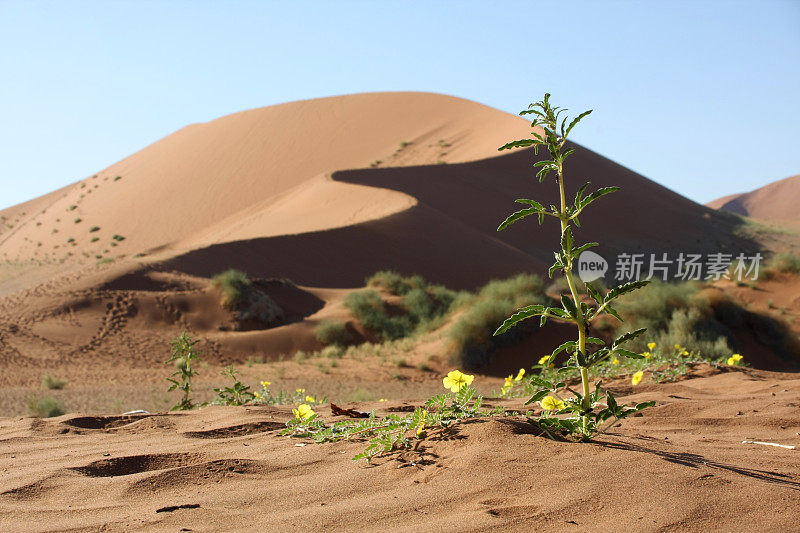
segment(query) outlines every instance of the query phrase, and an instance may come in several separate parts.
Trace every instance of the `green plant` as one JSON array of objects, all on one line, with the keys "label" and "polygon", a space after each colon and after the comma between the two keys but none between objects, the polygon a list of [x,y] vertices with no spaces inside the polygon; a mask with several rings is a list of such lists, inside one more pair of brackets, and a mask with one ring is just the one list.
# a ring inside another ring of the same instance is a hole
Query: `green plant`
[{"label": "green plant", "polygon": [[372,289],[350,293],[344,300],[345,305],[364,326],[383,340],[392,340],[407,336],[413,331],[414,327],[409,317],[400,315],[390,316],[387,312],[385,304],[378,293]]},{"label": "green plant", "polygon": [[800,256],[790,253],[781,253],[773,257],[768,264],[768,268],[773,271],[783,273],[793,273],[795,274],[800,273]]},{"label": "green plant", "polygon": [[[565,146],[569,133],[591,110],[582,113],[567,124],[567,116],[560,116],[568,110],[551,106],[549,93],[542,100],[530,105],[521,115],[532,115],[532,138],[513,141],[503,146],[498,150],[533,147],[536,156],[541,145],[546,147],[551,158],[536,162],[537,177],[541,183],[551,174],[555,174],[560,196],[560,207],[554,206],[546,207],[534,200],[518,198],[517,202],[528,206],[508,216],[498,227],[498,232],[527,216],[536,215],[541,225],[547,216],[559,220],[561,230],[560,251],[555,252],[555,262],[549,271],[550,278],[558,271],[566,278],[571,294],[561,294],[561,307],[533,304],[522,308],[505,320],[495,332],[498,336],[525,319],[539,317],[541,327],[550,318],[575,324],[578,332],[578,340],[565,342],[553,351],[550,358],[555,358],[562,350],[571,355],[564,372],[577,372],[581,382],[581,392],[573,391],[571,398],[566,395],[566,384],[558,379],[553,380],[532,376],[531,381],[538,387],[526,404],[538,402],[544,413],[532,420],[547,436],[554,437],[557,433],[586,441],[606,430],[620,419],[653,405],[655,402],[642,402],[633,407],[619,405],[611,392],[607,391],[604,396],[606,407],[601,406],[601,383],[597,381],[592,392],[589,381],[589,369],[610,357],[623,357],[640,360],[643,356],[622,348],[625,343],[644,333],[645,329],[627,332],[616,338],[608,347],[602,339],[589,336],[590,326],[597,317],[605,313],[622,320],[612,304],[618,297],[646,285],[648,281],[636,281],[619,286],[607,292],[586,283],[585,288],[593,304],[584,303],[580,298],[577,283],[572,273],[573,263],[583,251],[598,245],[592,242],[580,245],[575,244],[572,226],[581,227],[578,218],[591,203],[603,196],[618,191],[619,187],[603,187],[585,196],[589,183],[580,187],[571,206],[566,203],[564,183],[564,163],[576,149]],[[597,349],[590,351],[586,345],[595,345]]]},{"label": "green plant", "polygon": [[322,322],[314,329],[314,333],[318,341],[325,345],[346,346],[352,342],[352,337],[347,328],[347,324],[341,321],[327,320]]},{"label": "green plant", "polygon": [[92,226],[89,230],[90,234],[92,232],[96,232],[100,230],[100,227],[96,226]]},{"label": "green plant", "polygon": [[355,420],[350,419],[327,425],[314,411],[311,405],[302,404],[293,410],[294,418],[287,422],[283,435],[295,437],[311,438],[318,443],[355,439],[367,439],[367,445],[363,452],[356,455],[353,460],[363,459],[370,461],[376,456],[386,454],[398,449],[406,449],[412,447],[412,440],[424,439],[428,430],[446,428],[459,421],[467,419],[494,415],[504,413],[503,409],[499,408],[489,411],[481,409],[482,397],[478,395],[472,385],[474,377],[455,370],[442,380],[450,392],[435,396],[427,401],[424,407],[418,407],[411,413],[403,415],[393,414],[380,418],[372,411],[366,418]]},{"label": "green plant", "polygon": [[[199,340],[194,339],[184,330],[181,336],[177,337],[171,342],[172,356],[165,364],[173,364],[177,370],[168,379],[172,384],[167,391],[170,392],[177,389],[183,392],[183,396],[178,403],[171,408],[171,410],[191,410],[196,406],[191,398],[192,386],[192,378],[198,374],[192,367],[193,363],[200,360],[201,353],[195,347]],[[176,375],[180,379],[180,383],[176,378]]]},{"label": "green plant", "polygon": [[250,391],[250,386],[246,386],[239,380],[233,367],[233,365],[229,365],[222,371],[222,375],[230,377],[233,382],[232,386],[213,389],[217,396],[211,403],[215,405],[233,405],[238,406],[248,404],[257,398],[254,393]]},{"label": "green plant", "polygon": [[119,242],[125,240],[125,237],[121,235],[117,234],[116,234],[112,236],[112,240]]},{"label": "green plant", "polygon": [[67,382],[65,380],[54,377],[48,374],[45,374],[42,379],[42,386],[47,389],[56,390],[63,389]]},{"label": "green plant", "polygon": [[447,336],[451,362],[470,370],[480,368],[486,365],[494,349],[501,345],[517,342],[525,333],[519,329],[500,336],[492,335],[499,323],[515,310],[524,305],[534,302],[544,304],[552,301],[546,294],[543,282],[540,277],[530,274],[520,274],[511,278],[503,280],[493,280],[486,284],[475,296],[463,295],[456,299],[452,307],[464,306],[465,310],[448,331]]},{"label": "green plant", "polygon": [[234,269],[230,269],[216,275],[212,278],[211,285],[219,289],[223,293],[222,304],[227,307],[234,307],[240,303],[245,299],[245,293],[251,286],[251,282],[245,273]]},{"label": "green plant", "polygon": [[39,397],[35,393],[28,398],[27,403],[28,410],[30,415],[36,417],[41,418],[56,417],[64,414],[65,410],[63,404],[57,399],[50,396]]}]

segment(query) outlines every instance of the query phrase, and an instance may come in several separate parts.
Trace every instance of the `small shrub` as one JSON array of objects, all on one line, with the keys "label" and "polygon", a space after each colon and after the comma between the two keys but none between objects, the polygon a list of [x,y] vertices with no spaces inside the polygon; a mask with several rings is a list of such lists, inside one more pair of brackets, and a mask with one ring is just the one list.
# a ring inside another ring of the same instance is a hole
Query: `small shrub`
[{"label": "small shrub", "polygon": [[345,298],[345,305],[364,326],[383,340],[392,340],[408,336],[414,328],[410,318],[406,316],[388,316],[385,304],[378,293],[373,290],[366,290],[352,293]]},{"label": "small shrub", "polygon": [[167,380],[172,384],[167,391],[180,390],[184,395],[177,404],[170,409],[172,410],[191,410],[196,406],[194,402],[191,398],[192,384],[193,377],[198,373],[192,368],[195,361],[199,361],[201,353],[195,347],[199,340],[193,339],[185,330],[181,336],[177,337],[171,342],[172,356],[165,364],[173,364],[176,370]]},{"label": "small shrub", "polygon": [[52,376],[48,374],[45,374],[42,379],[42,386],[47,389],[54,390],[58,390],[63,389],[66,384],[66,381]]},{"label": "small shrub", "polygon": [[244,301],[244,294],[251,287],[251,282],[246,274],[233,268],[216,275],[212,279],[211,284],[223,293],[222,304],[227,307],[235,307],[240,303]]},{"label": "small shrub", "polygon": [[318,341],[325,345],[346,346],[352,342],[352,337],[347,328],[347,324],[340,321],[326,320],[321,323],[314,329],[314,333]]},{"label": "small shrub", "polygon": [[120,242],[121,241],[125,240],[125,237],[118,234],[116,234],[112,236],[112,240]]},{"label": "small shrub", "polygon": [[800,274],[800,256],[790,253],[782,253],[775,255],[769,262],[767,267],[774,272]]},{"label": "small shrub", "polygon": [[99,231],[100,229],[100,227],[96,226],[92,226],[89,230],[90,233]]},{"label": "small shrub", "polygon": [[82,222],[82,218],[76,218],[75,220],[74,218],[74,223],[77,224],[81,222]]},{"label": "small shrub", "polygon": [[46,396],[40,397],[34,394],[28,398],[27,403],[28,410],[30,415],[39,418],[46,418],[59,416],[64,414],[65,410],[63,404],[57,399],[50,396]]},{"label": "small shrub", "polygon": [[114,181],[118,181],[122,179],[122,177],[121,176],[117,176],[112,180]]},{"label": "small shrub", "polygon": [[380,287],[385,289],[392,294],[401,296],[406,294],[411,290],[417,288],[422,288],[428,285],[426,281],[419,275],[415,275],[406,277],[394,271],[385,270],[379,271],[365,280],[368,287]]},{"label": "small shrub", "polygon": [[94,237],[90,239],[90,242],[95,242],[99,241],[99,237]]}]

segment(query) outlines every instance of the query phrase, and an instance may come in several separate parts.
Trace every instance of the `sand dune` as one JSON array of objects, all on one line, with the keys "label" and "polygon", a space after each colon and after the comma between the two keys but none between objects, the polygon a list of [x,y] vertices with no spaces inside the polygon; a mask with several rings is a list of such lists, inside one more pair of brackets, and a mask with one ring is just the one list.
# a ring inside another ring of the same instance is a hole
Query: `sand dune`
[{"label": "sand dune", "polygon": [[749,192],[722,197],[706,204],[709,207],[734,213],[744,216],[773,221],[800,221],[800,212],[797,207],[800,197],[800,174],[774,182]]}]

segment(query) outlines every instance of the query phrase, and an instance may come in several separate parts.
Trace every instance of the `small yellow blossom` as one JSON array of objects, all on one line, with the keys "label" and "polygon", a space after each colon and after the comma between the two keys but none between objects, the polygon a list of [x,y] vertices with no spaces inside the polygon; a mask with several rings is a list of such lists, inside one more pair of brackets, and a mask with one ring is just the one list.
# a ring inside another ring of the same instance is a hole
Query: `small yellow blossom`
[{"label": "small yellow blossom", "polygon": [[267,381],[262,381],[260,382],[261,386],[265,388],[270,386],[271,384],[271,382]]},{"label": "small yellow blossom", "polygon": [[474,379],[474,375],[470,375],[464,374],[458,370],[452,370],[443,380],[443,384],[445,388],[449,389],[453,392],[458,392],[463,388],[470,385]]},{"label": "small yellow blossom", "polygon": [[378,400],[380,401],[378,402],[388,402],[388,400],[384,398],[382,398]]},{"label": "small yellow blossom", "polygon": [[306,393],[304,388],[299,388],[295,390],[297,391],[295,392],[302,394]]},{"label": "small yellow blossom", "polygon": [[681,351],[684,349],[679,345],[681,344],[675,344],[674,347],[676,350]]},{"label": "small yellow blossom", "polygon": [[509,376],[505,378],[505,382],[502,388],[501,389],[501,394],[504,395],[508,393],[513,387],[514,385],[514,380],[513,382],[512,376],[509,375]]},{"label": "small yellow blossom", "polygon": [[652,354],[649,352],[645,352],[641,355],[643,355],[645,359],[648,359],[652,357]]},{"label": "small yellow blossom", "polygon": [[310,418],[315,414],[313,410],[310,406],[306,404],[302,404],[296,409],[292,410],[294,415],[296,419],[301,420],[306,420]]},{"label": "small yellow blossom", "polygon": [[744,357],[737,353],[738,354],[733,354],[732,356],[727,359],[727,364],[732,366],[736,366],[740,360],[741,361]]},{"label": "small yellow blossom", "polygon": [[643,377],[643,371],[637,371],[633,376],[631,382],[634,386],[638,385],[641,381]]},{"label": "small yellow blossom", "polygon": [[525,369],[521,367],[517,375],[514,379],[514,381],[518,381],[517,382],[522,380],[524,375],[525,375]]},{"label": "small yellow blossom", "polygon": [[551,355],[546,355],[542,357],[541,357],[538,362],[539,365],[544,365],[548,362],[551,357]]},{"label": "small yellow blossom", "polygon": [[427,415],[427,411],[425,409],[422,413],[422,417],[418,426],[416,433],[417,436],[420,436],[424,429],[425,424]]},{"label": "small yellow blossom", "polygon": [[647,344],[647,348],[650,350],[654,350],[656,348],[657,344],[655,342],[651,342]]},{"label": "small yellow blossom", "polygon": [[614,365],[619,365],[620,363],[619,359],[616,356],[612,359],[611,364]]},{"label": "small yellow blossom", "polygon": [[687,350],[683,350],[681,353],[682,356],[688,356],[689,354],[689,352]]},{"label": "small yellow blossom", "polygon": [[316,401],[314,397],[312,396],[306,396],[305,399],[306,402],[311,403],[316,403]]},{"label": "small yellow blossom", "polygon": [[560,410],[564,408],[564,402],[561,400],[553,396],[547,396],[539,402],[541,407],[546,410]]},{"label": "small yellow blossom", "polygon": [[258,392],[254,392],[254,396],[258,399],[262,399],[264,397]]}]

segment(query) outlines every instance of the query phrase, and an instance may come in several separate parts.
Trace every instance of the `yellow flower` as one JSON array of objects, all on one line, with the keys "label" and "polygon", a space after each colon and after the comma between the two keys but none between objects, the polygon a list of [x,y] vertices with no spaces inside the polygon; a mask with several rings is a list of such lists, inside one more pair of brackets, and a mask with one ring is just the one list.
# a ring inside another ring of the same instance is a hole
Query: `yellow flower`
[{"label": "yellow flower", "polygon": [[524,375],[525,375],[525,371],[524,368],[520,368],[520,369],[517,375],[514,379],[514,381],[518,381],[517,382],[522,380]]},{"label": "yellow flower", "polygon": [[312,396],[306,396],[305,399],[306,402],[311,403],[316,403],[316,401],[314,397]]},{"label": "yellow flower", "polygon": [[261,386],[265,388],[270,386],[271,384],[271,382],[267,381],[262,381],[260,382]]},{"label": "yellow flower", "polygon": [[688,356],[689,354],[689,352],[687,350],[683,350],[681,353],[682,356]]},{"label": "yellow flower", "polygon": [[641,381],[643,377],[643,371],[637,371],[633,376],[631,382],[634,386],[638,385]]},{"label": "yellow flower", "polygon": [[426,419],[427,415],[427,411],[425,409],[422,413],[422,417],[418,426],[416,433],[417,436],[420,436],[424,429]]},{"label": "yellow flower", "polygon": [[304,388],[299,388],[295,390],[297,391],[295,392],[302,394],[306,393]]},{"label": "yellow flower", "polygon": [[292,410],[294,415],[296,419],[301,420],[307,420],[315,414],[313,410],[310,406],[306,404],[302,404],[296,409]]},{"label": "yellow flower", "polygon": [[464,374],[458,370],[452,370],[443,380],[443,384],[445,388],[449,389],[453,392],[459,392],[463,387],[471,385],[474,379],[474,375],[470,375]]},{"label": "yellow flower", "polygon": [[675,344],[674,347],[676,350],[681,351],[684,349],[678,344]]},{"label": "yellow flower", "polygon": [[547,363],[551,357],[551,355],[546,355],[542,357],[541,357],[538,362],[539,365],[543,365]]},{"label": "yellow flower", "polygon": [[378,400],[380,401],[378,402],[388,402],[388,400],[384,398],[382,398]]},{"label": "yellow flower", "polygon": [[655,342],[651,342],[647,344],[647,348],[650,350],[652,350],[656,348],[657,344]]},{"label": "yellow flower", "polygon": [[615,356],[611,362],[612,365],[619,365],[620,363],[619,359]]},{"label": "yellow flower", "polygon": [[504,395],[508,393],[513,387],[514,386],[514,382],[512,378],[512,376],[509,376],[505,378],[505,382],[502,388],[501,389],[501,394]]},{"label": "yellow flower", "polygon": [[539,402],[541,407],[546,410],[560,410],[564,408],[564,402],[561,400],[553,396],[547,396]]},{"label": "yellow flower", "polygon": [[262,399],[263,398],[261,394],[258,392],[254,392],[254,396],[258,399]]},{"label": "yellow flower", "polygon": [[743,358],[739,353],[733,355],[727,359],[727,364],[732,366],[736,366]]},{"label": "yellow flower", "polygon": [[645,359],[648,359],[652,357],[652,354],[649,352],[645,352],[641,355],[643,355]]}]

